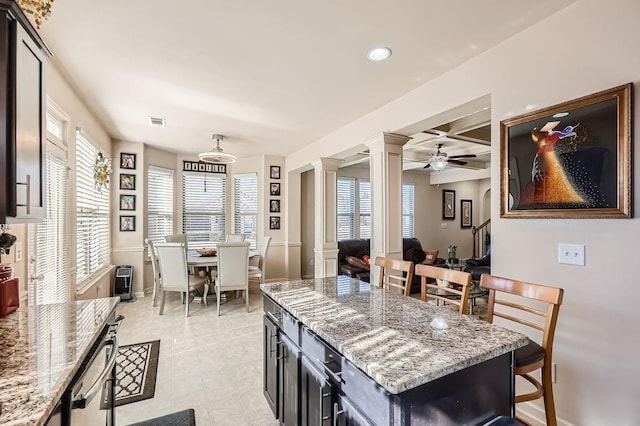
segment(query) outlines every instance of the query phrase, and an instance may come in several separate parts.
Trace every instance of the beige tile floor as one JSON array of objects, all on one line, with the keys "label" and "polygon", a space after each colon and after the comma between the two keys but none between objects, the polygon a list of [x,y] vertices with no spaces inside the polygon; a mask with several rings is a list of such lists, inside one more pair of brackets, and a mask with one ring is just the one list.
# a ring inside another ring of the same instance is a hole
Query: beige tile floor
[{"label": "beige tile floor", "polygon": [[232,299],[221,306],[221,317],[216,315],[215,298],[209,298],[209,306],[191,303],[189,317],[184,317],[184,308],[177,293],[168,293],[164,316],[158,315],[159,308],[152,308],[150,296],[131,303],[121,303],[116,310],[126,317],[119,332],[120,345],[143,342],[157,339],[161,340],[155,396],[151,399],[116,407],[116,425],[123,425],[194,407],[198,426],[213,425],[277,425],[263,395],[262,388],[262,299],[259,290],[251,290],[250,297],[251,312],[247,314],[243,298]]}]

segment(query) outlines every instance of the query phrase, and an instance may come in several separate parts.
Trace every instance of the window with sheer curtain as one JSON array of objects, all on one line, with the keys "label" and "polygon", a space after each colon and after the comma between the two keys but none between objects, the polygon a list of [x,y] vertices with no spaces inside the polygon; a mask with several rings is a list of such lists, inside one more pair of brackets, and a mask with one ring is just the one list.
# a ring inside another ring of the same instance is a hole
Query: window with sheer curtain
[{"label": "window with sheer curtain", "polygon": [[109,189],[103,186],[101,190],[97,189],[94,183],[93,168],[99,150],[82,132],[77,132],[76,145],[76,281],[78,286],[91,279],[93,275],[109,264]]},{"label": "window with sheer curtain", "polygon": [[402,184],[402,234],[403,238],[410,238],[414,237],[414,184]]},{"label": "window with sheer curtain", "polygon": [[187,240],[190,247],[213,247],[216,242],[224,241],[226,233],[225,226],[226,204],[226,176],[222,174],[211,174],[188,172],[183,172],[183,233],[187,236]]},{"label": "window with sheer curtain", "polygon": [[147,238],[155,243],[164,242],[164,236],[173,234],[173,212],[174,208],[173,199],[173,170],[150,166],[148,170],[147,189],[148,189],[147,200]]},{"label": "window with sheer curtain", "polygon": [[257,248],[257,224],[258,202],[258,189],[257,174],[252,174],[234,175],[234,232],[238,234],[245,234],[245,241],[249,242],[252,249]]}]

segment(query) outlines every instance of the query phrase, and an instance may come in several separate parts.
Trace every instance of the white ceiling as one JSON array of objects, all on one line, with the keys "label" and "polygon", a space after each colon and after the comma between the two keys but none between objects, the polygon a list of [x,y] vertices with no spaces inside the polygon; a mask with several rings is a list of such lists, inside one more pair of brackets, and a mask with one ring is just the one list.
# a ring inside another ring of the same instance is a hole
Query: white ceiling
[{"label": "white ceiling", "polygon": [[[441,0],[261,1],[192,0],[152,2],[145,0],[63,0],[54,2],[52,17],[42,25],[41,34],[55,55],[54,61],[114,138],[145,143],[175,152],[196,153],[211,149],[213,132],[226,135],[221,147],[241,157],[261,154],[286,155],[392,100],[486,50],[576,0],[491,0],[485,1]],[[391,59],[380,63],[368,62],[365,54],[370,48],[385,45],[394,50]],[[149,115],[167,119],[167,129],[150,128],[146,119]]]}]

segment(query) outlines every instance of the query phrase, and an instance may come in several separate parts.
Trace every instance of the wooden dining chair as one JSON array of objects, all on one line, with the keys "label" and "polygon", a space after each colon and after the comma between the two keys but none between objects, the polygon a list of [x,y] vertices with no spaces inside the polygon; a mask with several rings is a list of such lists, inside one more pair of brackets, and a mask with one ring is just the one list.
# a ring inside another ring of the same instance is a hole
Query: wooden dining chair
[{"label": "wooden dining chair", "polygon": [[[509,279],[486,274],[482,274],[480,285],[489,290],[487,321],[492,323],[494,317],[499,317],[537,330],[542,332],[542,340],[540,345],[530,339],[528,345],[515,351],[515,374],[521,376],[537,388],[533,392],[517,395],[515,399],[516,403],[533,400],[543,397],[545,406],[546,424],[550,426],[557,426],[552,383],[552,353],[553,343],[559,309],[563,298],[563,289]],[[542,370],[541,381],[528,374],[538,369]],[[515,296],[506,300],[497,298],[499,292]],[[524,311],[527,319],[521,318],[511,315],[518,311]],[[500,311],[495,310],[497,305],[501,306]],[[519,421],[526,423],[523,419],[518,418]],[[543,302],[544,309],[540,308]]]},{"label": "wooden dining chair", "polygon": [[[413,262],[383,257],[376,257],[375,265],[380,267],[379,282],[379,286],[383,288],[391,286],[393,287],[400,288],[406,296],[410,295],[412,281],[414,273],[414,266]],[[394,273],[394,271],[400,271],[400,275]]]},{"label": "wooden dining chair", "polygon": [[159,288],[161,293],[160,310],[159,314],[162,315],[165,303],[165,295],[167,291],[177,291],[185,294],[184,302],[185,306],[185,316],[189,316],[189,292],[200,288],[204,288],[203,300],[206,304],[206,298],[209,286],[209,281],[207,277],[189,275],[186,254],[186,249],[184,243],[156,243],[155,246],[157,253],[161,279]]},{"label": "wooden dining chair", "polygon": [[145,243],[147,244],[149,256],[151,260],[153,277],[152,305],[152,307],[155,307],[157,303],[157,296],[160,290],[160,271],[158,263],[157,255],[154,243],[150,239],[145,239]]},{"label": "wooden dining chair", "polygon": [[248,274],[249,242],[226,242],[224,243],[218,243],[218,261],[217,274],[214,287],[217,298],[217,314],[220,315],[220,296],[222,291],[243,290],[244,293],[247,312],[249,312],[249,297]]},{"label": "wooden dining chair", "polygon": [[[469,293],[471,285],[471,274],[466,272],[433,266],[422,264],[418,264],[415,268],[415,275],[421,276],[421,300],[425,302],[431,299],[449,304],[457,305],[461,314],[466,314],[468,311],[468,305]],[[444,285],[440,285],[436,282],[428,282],[428,278],[442,281]],[[454,288],[452,284],[459,286]]]}]

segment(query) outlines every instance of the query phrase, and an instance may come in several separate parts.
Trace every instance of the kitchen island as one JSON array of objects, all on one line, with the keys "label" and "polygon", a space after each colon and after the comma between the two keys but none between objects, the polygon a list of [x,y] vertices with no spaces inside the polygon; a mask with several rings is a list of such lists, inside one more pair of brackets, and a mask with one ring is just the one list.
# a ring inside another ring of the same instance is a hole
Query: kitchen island
[{"label": "kitchen island", "polygon": [[[288,281],[260,285],[265,297],[264,341],[265,357],[265,397],[282,424],[321,424],[331,421],[335,424],[481,424],[496,416],[513,414],[514,381],[512,363],[514,350],[527,344],[529,340],[524,335],[463,315],[447,306],[436,306],[344,276],[333,278]],[[448,324],[447,329],[435,329],[429,325],[436,316]]]},{"label": "kitchen island", "polygon": [[0,425],[40,425],[45,423],[59,401],[104,328],[108,319],[113,317],[119,297],[112,297],[83,301],[42,305],[30,307],[22,306],[15,312],[0,320]]}]

